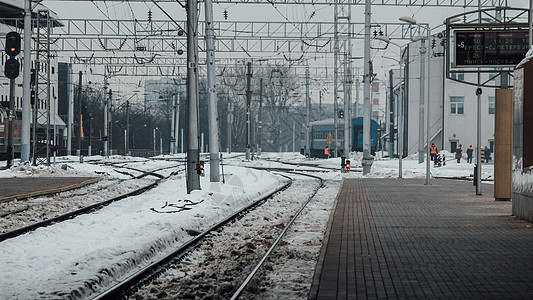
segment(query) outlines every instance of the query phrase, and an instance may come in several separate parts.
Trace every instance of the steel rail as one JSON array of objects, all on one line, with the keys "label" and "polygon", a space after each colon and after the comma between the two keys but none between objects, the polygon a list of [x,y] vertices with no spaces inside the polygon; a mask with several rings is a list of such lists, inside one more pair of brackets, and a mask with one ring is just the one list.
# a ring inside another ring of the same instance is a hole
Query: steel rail
[{"label": "steel rail", "polygon": [[270,255],[281,240],[289,228],[299,216],[316,194],[324,185],[324,179],[320,178],[320,177],[308,174],[296,172],[287,172],[290,173],[315,178],[320,180],[320,184],[309,197],[300,208],[294,215],[281,232],[262,258],[257,264],[237,290],[230,299],[234,300],[238,298],[263,264]]},{"label": "steel rail", "polygon": [[[85,214],[102,208],[114,202],[133,196],[139,195],[147,191],[152,189],[157,186],[164,177],[163,178],[159,178],[154,182],[143,187],[139,188],[135,190],[89,206],[46,220],[42,221],[17,229],[11,231],[6,233],[0,234],[0,242],[12,238],[16,237],[21,235],[35,230],[39,228],[48,226],[57,223],[71,219],[77,216]],[[164,167],[156,170],[146,171],[147,174],[155,174],[154,171],[170,168],[168,167]]]},{"label": "steel rail", "polygon": [[125,295],[130,290],[155,276],[159,275],[162,270],[175,259],[186,254],[196,246],[203,239],[212,232],[217,230],[236,219],[259,206],[265,202],[274,195],[286,189],[292,184],[292,179],[280,187],[264,196],[258,200],[229,216],[191,239],[169,254],[135,273],[94,298],[95,299],[119,299]]}]

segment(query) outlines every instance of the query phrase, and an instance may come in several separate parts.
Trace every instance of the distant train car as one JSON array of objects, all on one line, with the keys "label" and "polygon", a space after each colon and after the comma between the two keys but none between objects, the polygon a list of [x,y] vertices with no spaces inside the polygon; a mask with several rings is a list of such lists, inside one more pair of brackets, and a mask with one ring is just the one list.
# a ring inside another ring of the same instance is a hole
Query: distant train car
[{"label": "distant train car", "polygon": [[[328,145],[332,157],[334,154],[334,138],[335,134],[334,125],[334,119],[327,119],[313,122],[310,123],[311,127],[310,138],[310,156],[322,158],[326,157],[324,150]],[[351,151],[363,151],[363,118],[352,118],[351,145],[350,147]],[[371,120],[371,151],[374,155],[377,145],[377,129],[378,125],[376,121]],[[338,135],[338,143],[342,148],[337,149],[339,156],[343,154],[344,149],[342,146],[344,142],[344,120],[338,120],[339,124],[337,135]]]}]

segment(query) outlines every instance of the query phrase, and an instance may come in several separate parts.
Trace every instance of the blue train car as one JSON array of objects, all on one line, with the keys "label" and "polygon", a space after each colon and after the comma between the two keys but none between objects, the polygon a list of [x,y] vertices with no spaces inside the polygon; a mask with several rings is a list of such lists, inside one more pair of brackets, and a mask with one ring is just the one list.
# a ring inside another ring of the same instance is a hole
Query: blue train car
[{"label": "blue train car", "polygon": [[[310,139],[310,156],[313,157],[325,158],[324,148],[329,145],[331,157],[333,155],[334,147],[333,143],[335,134],[334,127],[334,119],[328,119],[311,122]],[[351,151],[363,151],[363,118],[352,118],[351,145]],[[344,142],[344,132],[343,119],[338,120],[339,124],[337,135],[338,135],[338,143],[339,147],[338,152],[338,156],[343,155],[344,148],[342,146]],[[372,120],[371,123],[371,149],[372,153],[375,153],[377,144],[377,129],[378,125],[376,121]]]},{"label": "blue train car", "polygon": [[[351,151],[363,151],[363,118],[353,118],[352,121],[352,140]],[[375,120],[371,120],[371,151],[373,156],[375,152],[377,147],[378,138],[377,133],[378,124]]]}]

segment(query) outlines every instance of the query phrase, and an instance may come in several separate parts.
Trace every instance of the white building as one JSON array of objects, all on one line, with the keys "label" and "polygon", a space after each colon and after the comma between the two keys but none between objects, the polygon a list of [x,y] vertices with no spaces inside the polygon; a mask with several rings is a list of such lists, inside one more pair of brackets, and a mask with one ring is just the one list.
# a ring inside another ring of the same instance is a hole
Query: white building
[{"label": "white building", "polygon": [[[476,149],[477,137],[477,97],[476,92],[477,86],[446,79],[443,50],[439,38],[433,36],[426,45],[424,83],[424,105],[420,106],[420,81],[421,42],[414,42],[408,45],[405,54],[405,67],[403,71],[405,95],[404,110],[404,154],[414,154],[418,152],[419,146],[419,131],[420,109],[424,110],[424,130],[422,142],[425,148],[427,144],[427,113],[425,105],[429,104],[429,146],[432,142],[441,150],[454,151],[457,146],[461,144],[464,151],[470,144]],[[495,88],[482,88],[481,103],[481,146],[488,146],[493,152],[494,138]],[[481,73],[481,82],[488,82],[492,85],[499,85],[500,77],[495,73]],[[457,79],[473,82],[477,82],[477,74],[473,73],[457,74]],[[400,89],[395,89],[394,112],[395,117],[394,121],[396,128],[399,122],[397,118]],[[430,54],[430,66],[426,63]],[[434,38],[437,43],[431,43]],[[492,76],[496,79],[489,80]],[[393,146],[397,149],[397,143]]]}]

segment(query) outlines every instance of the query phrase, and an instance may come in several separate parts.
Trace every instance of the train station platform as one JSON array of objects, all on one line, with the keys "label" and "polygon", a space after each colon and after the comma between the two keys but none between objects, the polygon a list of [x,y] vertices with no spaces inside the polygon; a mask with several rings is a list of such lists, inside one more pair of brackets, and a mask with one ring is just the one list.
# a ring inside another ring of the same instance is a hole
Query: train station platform
[{"label": "train station platform", "polygon": [[494,201],[492,185],[482,184],[482,196],[476,196],[472,182],[441,179],[431,179],[431,185],[424,185],[425,179],[346,179],[338,193],[335,206],[330,218],[308,299],[533,299],[533,224],[511,217],[511,202]]},{"label": "train station platform", "polygon": [[0,203],[10,201],[16,199],[23,199],[33,197],[42,196],[65,191],[77,188],[96,182],[101,179],[98,177],[18,177],[14,178],[0,178]]}]

